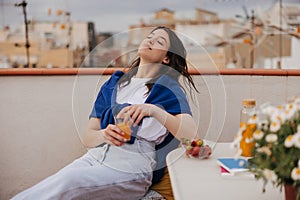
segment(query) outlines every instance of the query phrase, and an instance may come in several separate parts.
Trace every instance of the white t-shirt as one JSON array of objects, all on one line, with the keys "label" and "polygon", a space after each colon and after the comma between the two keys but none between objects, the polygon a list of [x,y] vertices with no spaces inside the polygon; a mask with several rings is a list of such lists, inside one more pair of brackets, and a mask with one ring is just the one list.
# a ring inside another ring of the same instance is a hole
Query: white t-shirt
[{"label": "white t-shirt", "polygon": [[[144,84],[151,78],[138,78],[132,77],[130,83],[124,87],[119,87],[117,91],[117,96],[116,100],[119,104],[123,103],[136,104],[143,104],[145,101],[148,95],[144,95],[147,93],[148,89],[146,85]],[[138,130],[137,135],[149,141],[153,141],[157,144],[161,143],[167,135],[167,131],[165,127],[157,120],[153,117],[146,117],[148,118],[144,118],[142,123]]]}]

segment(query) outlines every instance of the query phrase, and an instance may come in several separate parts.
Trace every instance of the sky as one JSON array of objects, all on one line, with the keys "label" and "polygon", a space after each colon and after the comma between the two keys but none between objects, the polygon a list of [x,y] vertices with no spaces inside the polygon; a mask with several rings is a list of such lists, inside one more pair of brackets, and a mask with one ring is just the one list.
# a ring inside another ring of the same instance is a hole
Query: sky
[{"label": "sky", "polygon": [[[167,8],[175,12],[175,17],[177,18],[192,19],[195,14],[195,8],[205,9],[210,11],[217,12],[220,18],[234,18],[237,14],[245,16],[243,9],[244,5],[247,9],[249,15],[252,9],[262,12],[278,2],[280,0],[27,0],[28,6],[27,5],[28,19],[51,21],[63,21],[67,19],[63,17],[54,15],[58,9],[71,13],[71,20],[84,22],[89,21],[94,22],[96,27],[96,32],[119,32],[127,30],[129,26],[138,24],[142,18],[145,22],[149,21],[155,12],[163,8]],[[22,24],[24,20],[21,7],[15,7],[14,3],[19,3],[23,0],[0,0],[0,28],[9,25],[13,28]],[[295,3],[300,4],[300,0],[282,0],[283,3]],[[48,9],[51,9],[51,15],[48,15]]]}]

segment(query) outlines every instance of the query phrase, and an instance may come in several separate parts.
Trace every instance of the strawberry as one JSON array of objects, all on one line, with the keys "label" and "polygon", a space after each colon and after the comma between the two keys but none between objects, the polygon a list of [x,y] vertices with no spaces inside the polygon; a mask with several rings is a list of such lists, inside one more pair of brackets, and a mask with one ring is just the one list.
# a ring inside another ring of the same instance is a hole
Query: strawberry
[{"label": "strawberry", "polygon": [[190,156],[197,157],[202,159],[207,158],[211,155],[212,151],[210,147],[207,145],[205,145],[203,140],[201,139],[195,139],[191,141],[191,140],[183,138],[181,141],[182,141],[182,144],[185,149],[185,152],[186,156],[190,158]]},{"label": "strawberry", "polygon": [[190,157],[190,154],[192,154],[193,148],[192,146],[187,146],[186,148],[186,152],[185,152],[188,157]]},{"label": "strawberry", "polygon": [[191,144],[192,147],[198,146],[198,145],[197,141],[193,140]]},{"label": "strawberry", "polygon": [[195,146],[194,148],[193,146],[192,152],[191,154],[193,154],[191,155],[195,157],[199,156],[200,148],[199,146]]}]

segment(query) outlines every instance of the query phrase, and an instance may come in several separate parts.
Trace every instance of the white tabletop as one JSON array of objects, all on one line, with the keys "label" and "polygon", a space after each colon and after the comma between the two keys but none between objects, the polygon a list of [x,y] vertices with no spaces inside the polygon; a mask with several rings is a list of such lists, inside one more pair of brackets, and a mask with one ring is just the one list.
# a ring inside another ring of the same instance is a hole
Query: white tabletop
[{"label": "white tabletop", "polygon": [[268,184],[266,188],[266,192],[262,194],[263,182],[250,177],[225,177],[221,175],[219,166],[215,160],[220,157],[233,156],[234,154],[234,150],[229,148],[229,143],[217,143],[210,158],[209,159],[201,160],[197,158],[187,158],[183,148],[176,149],[168,154],[167,159],[167,163],[174,195],[176,200],[183,200],[202,199],[217,200],[221,199],[230,200],[240,199],[247,200],[284,200],[284,191],[280,192],[280,188],[275,188],[272,184]]}]

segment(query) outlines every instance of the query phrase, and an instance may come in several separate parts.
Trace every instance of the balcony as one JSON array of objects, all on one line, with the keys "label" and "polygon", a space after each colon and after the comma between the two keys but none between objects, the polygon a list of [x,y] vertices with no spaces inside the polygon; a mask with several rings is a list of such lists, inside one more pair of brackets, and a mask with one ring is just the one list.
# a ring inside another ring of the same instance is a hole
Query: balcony
[{"label": "balcony", "polygon": [[[0,148],[1,155],[0,168],[1,172],[0,199],[8,199],[17,193],[34,184],[61,168],[86,152],[81,142],[81,137],[88,122],[88,117],[99,88],[115,69],[4,69],[0,73],[0,88],[2,92],[0,99],[1,103],[0,108],[1,131]],[[190,99],[193,114],[199,126],[198,134],[202,137],[216,141],[231,142],[237,130],[242,99],[247,98],[255,98],[258,105],[268,101],[276,105],[283,103],[291,96],[299,96],[300,70],[235,70],[225,69],[218,71],[209,70],[191,71],[195,82],[200,93],[194,93]]]}]

